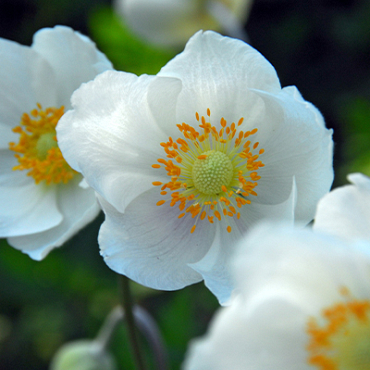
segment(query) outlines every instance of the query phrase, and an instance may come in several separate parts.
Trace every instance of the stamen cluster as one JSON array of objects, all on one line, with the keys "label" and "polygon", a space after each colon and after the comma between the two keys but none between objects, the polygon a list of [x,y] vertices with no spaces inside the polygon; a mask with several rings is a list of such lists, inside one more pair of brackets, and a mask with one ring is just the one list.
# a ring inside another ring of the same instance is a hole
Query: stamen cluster
[{"label": "stamen cluster", "polygon": [[307,327],[307,332],[311,338],[307,348],[310,354],[308,363],[317,367],[322,370],[338,370],[342,369],[355,370],[369,369],[370,363],[370,300],[358,300],[348,296],[350,292],[344,287],[342,294],[347,297],[347,301],[338,303],[324,310],[322,314],[325,323],[322,326],[314,317],[309,321]]},{"label": "stamen cluster", "polygon": [[[209,122],[211,113],[207,108],[207,118],[196,113],[195,117],[199,123],[200,133],[191,126],[185,123],[176,125],[183,136],[175,141],[170,137],[168,142],[161,143],[168,159],[159,158],[153,168],[164,168],[171,180],[164,184],[158,181],[153,182],[153,186],[161,186],[161,195],[168,197],[156,203],[159,207],[169,200],[172,207],[177,204],[181,213],[178,217],[182,218],[188,213],[196,220],[191,230],[193,234],[198,220],[203,220],[207,217],[209,223],[213,224],[215,218],[221,221],[222,217],[235,217],[240,218],[240,213],[236,209],[252,202],[247,197],[257,195],[254,189],[258,185],[257,181],[261,178],[256,171],[265,165],[259,160],[259,156],[264,153],[264,148],[255,153],[259,144],[257,141],[252,146],[250,138],[258,132],[256,128],[250,131],[238,131],[237,127],[243,123],[243,117],[238,121],[237,126],[234,122],[229,126],[224,118],[221,118],[219,130]],[[205,171],[198,161],[210,160],[212,155],[212,173],[199,174],[200,168]],[[201,178],[208,178],[213,176],[212,181],[205,182]],[[230,224],[226,231],[231,232]],[[171,192],[169,199],[167,193]]]},{"label": "stamen cluster", "polygon": [[68,183],[72,179],[76,172],[69,166],[63,157],[57,143],[55,127],[64,113],[64,107],[57,108],[51,107],[43,110],[41,105],[37,104],[37,109],[32,110],[30,114],[24,113],[21,119],[20,125],[13,128],[13,132],[20,134],[18,145],[13,142],[9,143],[9,149],[17,153],[15,155],[19,163],[13,170],[30,170],[26,175],[32,176],[37,184],[44,180],[48,184]]}]

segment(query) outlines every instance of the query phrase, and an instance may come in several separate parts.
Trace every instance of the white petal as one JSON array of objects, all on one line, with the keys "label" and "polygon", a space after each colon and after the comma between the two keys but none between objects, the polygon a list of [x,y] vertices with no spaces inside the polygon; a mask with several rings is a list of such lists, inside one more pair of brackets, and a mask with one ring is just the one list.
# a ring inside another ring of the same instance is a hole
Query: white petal
[{"label": "white petal", "polygon": [[88,184],[117,209],[122,212],[129,203],[140,194],[153,188],[152,181],[162,181],[167,182],[167,177],[164,171],[161,176],[157,169],[153,169],[152,165],[165,154],[159,143],[168,140],[168,136],[159,129],[148,106],[146,96],[147,86],[154,78],[145,75],[138,77],[132,74],[109,71],[100,75],[92,82],[84,85],[76,91],[72,98],[74,109],[66,113],[59,122],[57,128],[58,142],[64,157],[73,168],[83,174]]},{"label": "white petal", "polygon": [[141,284],[155,289],[170,290],[179,289],[202,280],[201,276],[187,265],[201,259],[208,250],[214,238],[215,229],[204,223],[199,223],[193,234],[189,233],[194,223],[194,219],[185,216],[182,220],[177,218],[180,213],[177,207],[170,207],[168,202],[161,206],[155,205],[161,198],[157,190],[153,189],[141,195],[128,205],[124,214],[117,212],[113,207],[103,200],[101,204],[106,215],[106,219],[101,228],[99,236],[99,242],[102,254],[109,267],[118,273],[126,275],[133,280]]},{"label": "white petal", "polygon": [[182,88],[182,83],[178,78],[166,77],[156,77],[148,86],[148,103],[154,118],[158,124],[158,126],[167,134],[166,142],[170,136],[175,140],[182,135],[175,124],[180,124],[183,122],[177,120],[176,108],[177,104],[178,96]]},{"label": "white petal", "polygon": [[267,285],[272,292],[278,285],[291,292],[291,301],[304,305],[312,314],[321,307],[332,303],[333,297],[337,298],[341,287],[345,286],[355,295],[362,291],[370,293],[370,288],[367,283],[370,276],[370,243],[366,251],[362,246],[346,244],[341,240],[307,230],[299,229],[294,230],[279,224],[261,224],[247,235],[240,243],[233,262],[237,287],[250,297],[262,287]]},{"label": "white petal", "polygon": [[275,95],[260,91],[254,91],[264,99],[266,106],[266,120],[275,120],[275,130],[259,130],[256,135],[256,140],[265,151],[260,157],[265,166],[258,171],[261,178],[256,189],[258,195],[255,201],[265,204],[275,204],[287,198],[291,188],[291,180],[294,175],[297,186],[297,195],[296,220],[307,223],[313,218],[317,202],[329,190],[333,180],[332,157],[333,153],[332,131],[325,129],[322,123],[322,117],[311,104],[300,99],[300,95],[295,94],[296,88],[283,89],[280,94]]},{"label": "white petal", "polygon": [[355,185],[348,185],[335,189],[331,192],[323,197],[318,204],[315,218],[314,229],[322,231],[332,233],[349,240],[354,239],[365,239],[370,241],[370,178],[358,173],[349,175],[348,178]]},{"label": "white petal", "polygon": [[28,47],[20,45],[11,41],[0,39],[0,149],[4,148],[8,148],[9,141],[17,141],[18,135],[12,134],[11,129],[19,124],[23,113],[29,113],[32,109],[36,108],[36,103],[39,103],[46,107],[55,105],[56,101],[56,89],[55,78],[52,70],[47,62],[37,53]]},{"label": "white petal", "polygon": [[254,302],[245,302],[241,297],[237,297],[230,306],[219,310],[211,323],[211,327],[207,336],[190,343],[190,347],[183,368],[185,370],[223,370],[227,369],[238,370],[252,369],[257,370],[264,370],[268,369],[281,370],[291,369],[298,370],[310,370],[311,366],[306,363],[305,345],[307,339],[302,329],[305,317],[300,309],[290,304],[280,297],[263,299],[258,299]]},{"label": "white petal", "polygon": [[206,32],[199,32],[192,37],[187,44],[184,52],[178,55],[165,66],[161,70],[158,76],[165,76],[178,78],[182,81],[183,87],[179,97],[177,108],[178,120],[190,124],[194,123],[195,111],[204,116],[208,107],[211,111],[211,119],[213,124],[218,123],[223,116],[227,121],[237,121],[242,117],[247,118],[259,105],[260,98],[248,90],[254,88],[276,93],[280,91],[280,84],[274,68],[260,53],[242,41],[225,37],[210,31]]},{"label": "white petal", "polygon": [[81,178],[77,176],[67,184],[59,185],[57,195],[57,205],[63,217],[62,222],[57,226],[46,231],[35,234],[10,238],[9,243],[14,247],[21,250],[35,260],[43,260],[51,250],[62,245],[75,234],[95,218],[101,210],[97,201],[94,190],[90,188],[86,189],[79,186]]},{"label": "white petal", "polygon": [[23,173],[24,179],[21,183],[17,177],[18,182],[11,186],[2,185],[0,188],[0,237],[9,237],[32,234],[52,228],[59,224],[62,220],[62,216],[57,208],[56,197],[56,191],[55,187],[40,184],[36,185],[33,179],[28,177]]},{"label": "white petal", "polygon": [[52,67],[56,76],[56,83],[58,87],[58,104],[70,108],[70,97],[74,91],[83,83],[93,79],[98,73],[112,68],[111,64],[105,56],[97,50],[96,46],[91,40],[67,27],[61,26],[57,26],[53,28],[46,28],[42,29],[35,34],[32,49],[36,50]]}]

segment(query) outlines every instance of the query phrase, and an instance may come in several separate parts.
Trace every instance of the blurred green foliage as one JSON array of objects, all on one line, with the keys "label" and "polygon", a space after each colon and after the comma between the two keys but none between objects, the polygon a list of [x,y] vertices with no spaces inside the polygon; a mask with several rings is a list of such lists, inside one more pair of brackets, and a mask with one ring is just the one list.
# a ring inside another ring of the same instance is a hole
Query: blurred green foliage
[{"label": "blurred green foliage", "polygon": [[175,53],[168,50],[164,50],[147,44],[134,35],[132,33],[118,16],[114,12],[111,7],[101,7],[92,12],[89,21],[91,36],[107,56],[114,65],[115,69],[133,73],[140,75],[144,73],[149,74],[155,74],[171,59],[175,56]]},{"label": "blurred green foliage", "polygon": [[[246,28],[252,44],[275,66],[283,86],[295,84],[306,99],[313,102],[324,114],[328,127],[334,128],[335,152],[336,186],[345,183],[346,174],[357,170],[370,175],[370,66],[368,59],[370,52],[370,3],[365,0],[255,0]],[[46,370],[51,357],[62,344],[75,339],[94,338],[106,316],[119,301],[116,275],[107,267],[99,254],[97,239],[98,230],[103,219],[102,215],[62,247],[54,251],[44,261],[36,262],[10,246],[3,240],[0,245],[0,370]],[[65,24],[90,36],[113,63],[116,69],[137,73],[156,74],[164,64],[174,56],[174,51],[148,45],[131,33],[112,11],[109,0],[1,0],[0,5],[0,36],[29,45],[34,32],[43,27]],[[201,283],[176,292],[158,292],[133,284],[136,300],[151,313],[159,325],[169,350],[171,368],[176,370],[180,366],[189,340],[204,333],[217,305],[216,299]],[[114,336],[112,347],[122,369],[134,369],[123,324]]]}]

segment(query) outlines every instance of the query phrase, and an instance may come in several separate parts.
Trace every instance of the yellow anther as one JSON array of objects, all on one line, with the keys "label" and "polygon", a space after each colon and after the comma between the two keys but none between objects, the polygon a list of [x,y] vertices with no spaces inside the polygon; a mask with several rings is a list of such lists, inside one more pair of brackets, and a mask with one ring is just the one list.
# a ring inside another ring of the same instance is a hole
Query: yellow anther
[{"label": "yellow anther", "polygon": [[57,108],[51,107],[43,110],[41,105],[37,103],[37,109],[33,109],[29,114],[25,113],[22,115],[20,125],[14,128],[13,132],[21,135],[18,143],[9,142],[9,149],[14,151],[19,164],[12,169],[15,170],[29,170],[27,176],[33,177],[36,183],[44,182],[48,184],[68,183],[74,177],[77,172],[72,169],[64,159],[57,143],[55,127],[64,113],[64,107]]}]

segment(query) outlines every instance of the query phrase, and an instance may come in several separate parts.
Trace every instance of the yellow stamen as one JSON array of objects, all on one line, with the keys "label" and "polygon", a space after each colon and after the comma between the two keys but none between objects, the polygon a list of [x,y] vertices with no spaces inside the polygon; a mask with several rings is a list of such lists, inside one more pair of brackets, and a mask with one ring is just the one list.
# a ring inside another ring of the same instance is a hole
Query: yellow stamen
[{"label": "yellow stamen", "polygon": [[[251,203],[250,196],[257,196],[256,188],[261,177],[257,172],[264,165],[258,157],[265,152],[260,148],[258,154],[255,151],[260,144],[251,137],[257,133],[257,128],[250,131],[238,131],[237,127],[243,125],[244,117],[240,118],[237,124],[233,122],[229,125],[223,116],[218,125],[214,126],[210,123],[211,112],[208,107],[205,117],[196,112],[195,117],[200,129],[199,131],[184,122],[176,125],[183,137],[175,139],[169,137],[168,141],[160,143],[165,153],[166,159],[160,157],[152,167],[164,169],[169,177],[169,181],[163,185],[158,180],[152,183],[156,186],[161,186],[162,195],[169,191],[169,206],[173,207],[177,204],[181,214],[177,217],[182,218],[189,214],[195,219],[195,223],[190,232],[194,232],[196,224],[207,217],[209,223],[214,224],[214,218],[220,221],[225,217],[235,217],[240,220],[240,213],[235,210]],[[228,226],[226,231],[231,232],[232,228]]]},{"label": "yellow stamen", "polygon": [[37,184],[43,181],[48,185],[52,184],[67,183],[78,173],[70,167],[64,159],[57,143],[55,127],[64,113],[64,107],[56,108],[51,107],[43,110],[41,105],[37,103],[37,109],[33,109],[29,114],[25,113],[22,115],[20,125],[14,128],[13,132],[20,134],[20,138],[17,144],[13,142],[9,143],[9,149],[15,152],[15,156],[19,163],[13,170],[29,170],[26,176],[32,176]]},{"label": "yellow stamen", "polygon": [[322,311],[322,317],[318,318],[310,318],[307,325],[307,332],[310,338],[307,348],[309,354],[308,359],[308,363],[321,370],[366,370],[370,369],[370,300],[358,300],[351,297],[348,289],[344,287],[339,290],[345,300],[327,308]]}]

